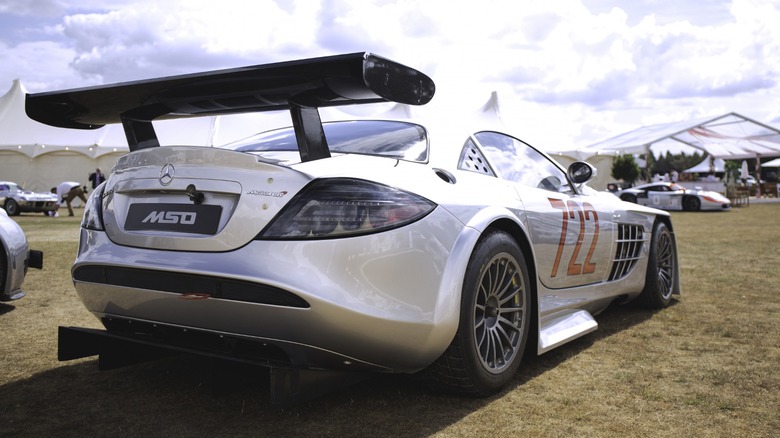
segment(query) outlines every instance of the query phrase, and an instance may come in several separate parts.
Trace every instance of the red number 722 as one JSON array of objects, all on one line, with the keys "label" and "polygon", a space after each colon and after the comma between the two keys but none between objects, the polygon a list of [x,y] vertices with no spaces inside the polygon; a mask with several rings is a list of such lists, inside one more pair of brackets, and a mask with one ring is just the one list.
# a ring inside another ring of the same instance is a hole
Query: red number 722
[{"label": "red number 722", "polygon": [[[590,262],[595,250],[599,234],[599,222],[597,213],[591,204],[586,202],[581,205],[574,201],[570,200],[564,203],[564,200],[548,198],[553,208],[561,209],[563,218],[561,234],[556,256],[551,273],[551,277],[556,277],[557,275],[566,240],[566,237],[569,221],[575,221],[579,222],[579,231],[576,244],[568,265],[567,276],[577,275],[588,274],[595,272],[596,264]],[[583,263],[577,263],[577,259],[585,236],[585,222],[592,220],[595,226],[595,230],[591,244],[588,252]]]}]

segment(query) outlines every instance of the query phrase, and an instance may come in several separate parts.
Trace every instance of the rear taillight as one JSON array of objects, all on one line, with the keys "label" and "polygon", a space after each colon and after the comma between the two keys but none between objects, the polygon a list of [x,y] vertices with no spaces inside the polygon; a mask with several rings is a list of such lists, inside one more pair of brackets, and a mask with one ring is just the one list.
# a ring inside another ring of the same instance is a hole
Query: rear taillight
[{"label": "rear taillight", "polygon": [[432,211],[436,204],[417,195],[387,186],[362,180],[338,178],[318,180],[310,184],[300,192],[258,236],[259,239],[316,239],[345,237],[384,231],[411,223],[420,219]]},{"label": "rear taillight", "polygon": [[89,197],[85,206],[81,224],[82,228],[102,231],[104,228],[102,218],[102,197],[105,181],[95,189]]}]

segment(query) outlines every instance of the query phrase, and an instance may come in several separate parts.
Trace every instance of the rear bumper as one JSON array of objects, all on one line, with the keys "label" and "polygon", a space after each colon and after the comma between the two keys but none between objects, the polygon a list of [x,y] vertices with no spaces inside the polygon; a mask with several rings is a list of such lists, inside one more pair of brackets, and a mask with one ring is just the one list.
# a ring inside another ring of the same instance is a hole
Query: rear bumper
[{"label": "rear bumper", "polygon": [[128,320],[266,344],[282,351],[287,365],[299,368],[415,372],[432,363],[448,346],[457,328],[462,275],[470,253],[457,248],[476,239],[476,231],[465,228],[441,209],[422,221],[384,233],[347,239],[334,239],[308,242],[254,241],[234,251],[214,253],[153,250],[115,245],[103,231],[82,230],[80,252],[73,270],[74,285],[85,306],[104,323],[109,320]]}]

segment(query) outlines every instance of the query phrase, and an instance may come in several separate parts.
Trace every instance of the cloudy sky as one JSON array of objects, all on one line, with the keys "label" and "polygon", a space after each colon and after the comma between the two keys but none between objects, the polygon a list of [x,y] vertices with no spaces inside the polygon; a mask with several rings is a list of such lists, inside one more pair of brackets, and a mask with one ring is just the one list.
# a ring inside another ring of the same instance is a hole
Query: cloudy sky
[{"label": "cloudy sky", "polygon": [[496,90],[500,100],[502,117],[523,139],[548,150],[585,146],[641,126],[733,112],[780,127],[780,0],[560,0],[542,1],[488,0],[473,1],[441,0],[0,0],[0,95],[10,89],[13,79],[20,79],[30,93],[344,53],[369,51],[419,69],[431,76],[438,86],[436,99],[458,101],[477,108]]}]

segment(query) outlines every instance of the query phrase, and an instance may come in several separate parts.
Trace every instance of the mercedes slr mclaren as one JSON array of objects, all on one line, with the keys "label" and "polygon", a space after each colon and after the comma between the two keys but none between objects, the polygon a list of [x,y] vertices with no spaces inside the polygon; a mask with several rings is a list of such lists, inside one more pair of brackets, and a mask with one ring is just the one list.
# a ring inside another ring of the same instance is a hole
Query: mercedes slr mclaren
[{"label": "mercedes slr mclaren", "polygon": [[[322,117],[338,106],[390,103],[420,107],[434,98],[435,83],[424,73],[371,53],[355,53],[87,88],[28,95],[27,112],[33,119],[56,126],[87,130],[118,122],[124,126],[131,152],[119,159],[105,183],[92,192],[82,220],[80,242],[71,278],[85,307],[101,321],[106,330],[60,327],[59,359],[99,355],[100,367],[109,368],[167,352],[195,353],[271,367],[273,400],[294,397],[304,384],[342,373],[417,373],[434,386],[461,394],[483,397],[501,390],[514,377],[530,341],[532,352],[542,354],[597,329],[596,315],[611,304],[635,301],[651,308],[665,308],[680,291],[675,236],[669,214],[589,189],[594,167],[579,161],[565,169],[543,152],[491,124],[447,117],[382,117]],[[258,129],[259,134],[224,147],[161,145],[154,128],[155,120],[283,110],[290,113],[290,126]]]}]

